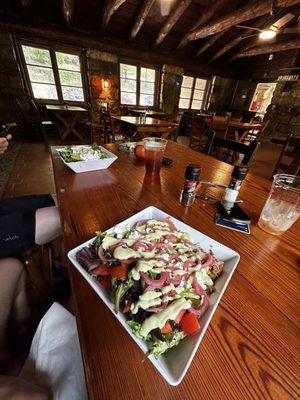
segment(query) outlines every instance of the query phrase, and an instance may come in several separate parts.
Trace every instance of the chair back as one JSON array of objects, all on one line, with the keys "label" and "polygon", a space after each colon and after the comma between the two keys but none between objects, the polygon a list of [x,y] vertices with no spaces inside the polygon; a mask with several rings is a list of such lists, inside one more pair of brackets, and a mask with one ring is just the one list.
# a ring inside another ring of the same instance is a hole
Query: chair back
[{"label": "chair back", "polygon": [[201,151],[202,151],[205,146],[207,138],[207,134],[210,130],[209,126],[206,122],[204,117],[200,116],[195,116],[190,119],[190,123],[188,128],[189,130],[190,142],[189,147],[196,150]]},{"label": "chair back", "polygon": [[[287,138],[274,169],[272,176],[280,172],[285,173],[296,175],[300,175],[300,138],[293,137],[293,133],[290,133]],[[287,157],[290,161],[287,165],[285,160]]]},{"label": "chair back", "polygon": [[217,116],[213,116],[212,121],[212,129],[215,131],[216,137],[225,138],[227,134],[229,122],[229,118],[228,116],[224,117]]},{"label": "chair back", "polygon": [[169,126],[163,126],[165,127],[157,126],[148,126],[140,127],[139,130],[139,134],[141,134],[143,138],[144,137],[150,136],[159,137],[170,140],[177,141],[178,131],[178,126],[171,125]]},{"label": "chair back", "polygon": [[115,137],[112,125],[112,122],[110,114],[104,107],[101,107],[100,110],[100,122],[103,122],[104,130],[105,131],[106,143],[110,143],[108,142],[114,143],[115,141]]},{"label": "chair back", "polygon": [[268,120],[263,123],[263,127],[261,129],[259,133],[259,136],[263,136],[262,135],[266,130],[269,125],[270,125],[271,121],[269,120]]},{"label": "chair back", "polygon": [[244,164],[249,164],[254,156],[257,147],[258,141],[254,140],[248,145],[235,141],[228,139],[222,138],[215,136],[209,153],[210,156],[212,152],[215,148],[217,151],[218,158],[220,158],[220,149],[226,149],[232,151],[231,160],[229,163],[233,164],[234,160],[235,153],[243,154],[244,156],[242,162]]}]

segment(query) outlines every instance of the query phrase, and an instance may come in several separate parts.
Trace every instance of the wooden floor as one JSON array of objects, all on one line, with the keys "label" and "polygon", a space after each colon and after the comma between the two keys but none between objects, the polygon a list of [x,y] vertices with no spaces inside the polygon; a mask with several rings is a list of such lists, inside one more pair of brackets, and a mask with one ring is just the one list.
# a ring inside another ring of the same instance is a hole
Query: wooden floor
[{"label": "wooden floor", "polygon": [[51,159],[48,147],[45,143],[37,142],[31,142],[29,143],[23,143],[19,152],[5,189],[3,194],[3,198],[7,198],[17,196],[34,194],[55,193],[55,189]]},{"label": "wooden floor", "polygon": [[[52,165],[49,151],[45,143],[39,142],[32,142],[30,143],[23,143],[11,174],[3,194],[3,198],[30,194],[55,193]],[[270,143],[261,143],[259,148],[251,165],[250,171],[255,174],[270,179],[275,164],[280,152],[281,147]],[[184,144],[188,144],[186,137],[179,137],[179,143]]]}]

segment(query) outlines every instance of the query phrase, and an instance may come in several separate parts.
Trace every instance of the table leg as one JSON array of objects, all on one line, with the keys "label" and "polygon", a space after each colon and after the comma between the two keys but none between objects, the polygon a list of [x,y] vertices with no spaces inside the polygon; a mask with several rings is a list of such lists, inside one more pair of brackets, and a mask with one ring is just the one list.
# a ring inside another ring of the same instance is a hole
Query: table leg
[{"label": "table leg", "polygon": [[134,125],[125,123],[120,123],[119,125],[121,129],[122,130],[125,137],[125,141],[126,140],[130,139],[128,140],[136,139],[136,137],[138,132],[138,128]]},{"label": "table leg", "polygon": [[62,126],[60,129],[61,140],[65,140],[70,133],[72,133],[76,136],[83,142],[85,141],[85,140],[82,135],[78,132],[75,126],[78,121],[78,116],[74,115],[69,117],[65,117],[59,113],[56,113],[57,118],[62,122]]}]

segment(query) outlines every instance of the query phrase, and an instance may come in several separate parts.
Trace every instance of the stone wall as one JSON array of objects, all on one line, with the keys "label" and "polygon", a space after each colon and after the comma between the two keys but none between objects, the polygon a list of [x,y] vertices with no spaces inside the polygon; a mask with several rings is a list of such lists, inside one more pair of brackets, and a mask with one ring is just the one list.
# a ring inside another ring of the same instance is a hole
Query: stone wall
[{"label": "stone wall", "polygon": [[183,69],[179,67],[167,65],[164,65],[162,69],[161,81],[160,102],[160,108],[166,113],[172,115],[176,115],[178,112],[178,108],[180,93],[181,86],[183,78]]},{"label": "stone wall", "polygon": [[249,80],[238,80],[232,79],[216,76],[213,87],[211,96],[209,110],[215,112],[219,115],[225,114],[226,110],[232,112],[232,117],[238,117],[242,116],[243,111],[248,111],[256,86],[256,82]]},{"label": "stone wall", "polygon": [[230,109],[230,105],[232,100],[232,97],[234,93],[236,82],[234,79],[224,78],[225,77],[215,76],[214,84],[211,95],[209,109],[210,111],[215,112],[220,115],[221,113]]},{"label": "stone wall", "polygon": [[92,106],[93,113],[96,121],[99,113],[99,109],[102,102],[107,103],[109,111],[113,113],[118,113],[119,109],[119,68],[117,55],[96,50],[87,49],[86,54],[87,59],[88,77],[89,82]]},{"label": "stone wall", "polygon": [[257,83],[250,80],[243,79],[238,81],[237,84],[232,105],[232,111],[234,116],[241,116],[243,111],[248,111],[250,106],[251,101],[253,97],[256,87]]},{"label": "stone wall", "polygon": [[275,91],[274,91],[271,103],[268,108],[264,120],[270,120],[270,124],[264,134],[264,138],[282,137],[286,137],[290,131],[295,135],[300,135],[300,81],[296,81],[294,82],[278,82]]},{"label": "stone wall", "polygon": [[[28,102],[21,77],[21,76],[14,52],[12,40],[9,33],[0,31],[0,49],[1,47],[0,56],[0,122],[7,122],[22,121],[23,119],[22,110],[26,116],[31,110]],[[16,100],[20,103],[18,104]]]}]

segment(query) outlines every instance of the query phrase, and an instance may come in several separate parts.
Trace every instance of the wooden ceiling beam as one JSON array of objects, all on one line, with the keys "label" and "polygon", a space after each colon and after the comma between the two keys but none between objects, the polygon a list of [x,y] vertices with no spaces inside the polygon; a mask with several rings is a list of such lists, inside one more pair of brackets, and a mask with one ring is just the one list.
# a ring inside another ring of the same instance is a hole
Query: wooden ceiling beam
[{"label": "wooden ceiling beam", "polygon": [[74,0],[62,0],[62,12],[65,25],[69,27],[70,26],[72,25],[74,13]]},{"label": "wooden ceiling beam", "polygon": [[197,51],[195,55],[195,57],[197,57],[199,56],[204,52],[217,41],[220,37],[224,35],[226,31],[222,31],[217,34],[213,36],[208,40],[207,40],[205,44],[200,47]]},{"label": "wooden ceiling beam", "polygon": [[[244,40],[250,37],[258,38],[258,31],[257,33],[252,29],[247,29],[249,30],[245,30],[243,34],[240,34],[234,38],[222,47],[210,60],[212,62],[216,60],[221,57],[230,50]],[[253,28],[263,29],[267,29],[278,20],[278,14],[277,16],[275,12],[274,14],[271,18],[270,15],[268,18],[262,17],[262,21],[254,26]],[[256,44],[255,41],[251,41],[253,42],[248,46],[247,47],[249,48]]]},{"label": "wooden ceiling beam", "polygon": [[132,40],[134,39],[140,30],[145,21],[152,6],[155,0],[144,0],[143,6],[142,7],[134,23],[133,27],[131,31],[131,35],[130,36]]},{"label": "wooden ceiling beam", "polygon": [[[246,21],[268,14],[270,11],[270,6],[271,2],[267,1],[258,0],[257,2],[249,4],[218,19],[218,20],[204,26],[197,28],[189,33],[187,37],[188,41],[192,41],[206,37],[212,35]],[[300,0],[277,0],[275,3],[277,8],[286,8],[300,3]]]},{"label": "wooden ceiling beam", "polygon": [[158,34],[155,40],[153,47],[155,47],[162,43],[163,41],[176,23],[181,16],[188,7],[191,4],[192,0],[180,0],[180,1],[177,6],[172,11],[164,24]]},{"label": "wooden ceiling beam", "polygon": [[266,46],[257,46],[249,48],[246,49],[234,55],[230,61],[232,61],[239,58],[251,57],[263,54],[268,54],[272,53],[285,51],[289,50],[298,49],[300,48],[300,41],[295,39],[296,40],[292,40],[280,43],[276,43]]},{"label": "wooden ceiling beam", "polygon": [[126,0],[105,0],[102,17],[102,23],[101,27],[102,31],[104,31],[108,25],[111,18],[114,13]]},{"label": "wooden ceiling beam", "polygon": [[[0,15],[0,28],[9,32],[25,36],[28,38],[38,38],[42,40],[54,42],[60,44],[92,49],[113,53],[119,56],[139,60],[147,64],[154,64],[160,66],[164,64],[175,65],[183,68],[196,74],[203,74],[207,76],[218,75],[220,71],[218,67],[212,66],[205,62],[198,63],[186,57],[180,57],[159,51],[155,52],[149,50],[141,46],[126,45],[123,43],[119,43],[113,40],[109,40],[100,39],[99,36],[64,29],[61,27],[50,26],[37,22],[33,24],[20,19],[4,17]],[[226,73],[227,66],[222,66],[222,72]]]},{"label": "wooden ceiling beam", "polygon": [[235,38],[231,40],[226,44],[217,52],[214,55],[210,60],[212,62],[224,55],[227,52],[238,44],[243,40],[247,38],[251,35],[252,35],[254,31],[249,29],[244,34],[240,35]]},{"label": "wooden ceiling beam", "polygon": [[206,9],[205,10],[195,22],[190,30],[184,35],[179,44],[177,48],[180,49],[186,46],[186,45],[189,41],[188,36],[189,34],[200,26],[206,23],[212,18],[223,2],[223,0],[216,0]]}]

